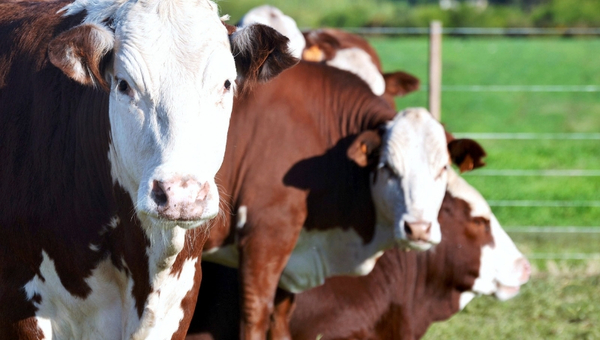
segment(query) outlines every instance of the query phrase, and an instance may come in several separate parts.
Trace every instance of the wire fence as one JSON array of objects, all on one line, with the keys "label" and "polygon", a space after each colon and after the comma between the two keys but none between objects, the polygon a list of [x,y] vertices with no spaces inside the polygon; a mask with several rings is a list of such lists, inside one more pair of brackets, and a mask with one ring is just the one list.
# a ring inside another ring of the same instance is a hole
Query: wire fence
[{"label": "wire fence", "polygon": [[[473,36],[492,35],[515,36],[600,36],[600,28],[578,28],[574,27],[562,28],[534,28],[530,27],[516,28],[493,28],[471,27],[448,27],[442,29],[442,34],[449,35],[468,35]],[[428,35],[432,32],[429,27],[346,27],[344,30],[363,35]]]},{"label": "wire fence", "polygon": [[[461,28],[442,28],[442,35],[474,36],[587,36],[596,37],[600,36],[600,28]],[[593,84],[581,85],[474,85],[442,85],[441,92],[470,92],[474,93],[491,92],[567,93],[600,93],[600,85]],[[567,141],[584,140],[595,141],[600,140],[600,133],[514,133],[496,132],[470,133],[453,133],[458,138],[471,138],[477,140],[558,140]],[[469,176],[493,177],[600,177],[600,169],[585,170],[577,169],[480,169],[464,175]],[[594,200],[488,200],[489,205],[493,207],[537,208],[548,207],[562,208],[575,207],[600,208],[600,201]],[[600,235],[600,226],[570,226],[566,227],[552,226],[516,226],[505,228],[507,232],[513,235],[552,235],[567,234]],[[429,35],[432,30],[428,27],[417,28],[411,27],[371,27],[369,28],[346,28],[346,30],[363,35]],[[600,253],[565,252],[539,253],[535,252],[527,255],[530,259],[545,260],[600,260]],[[428,89],[426,84],[421,89]]]}]

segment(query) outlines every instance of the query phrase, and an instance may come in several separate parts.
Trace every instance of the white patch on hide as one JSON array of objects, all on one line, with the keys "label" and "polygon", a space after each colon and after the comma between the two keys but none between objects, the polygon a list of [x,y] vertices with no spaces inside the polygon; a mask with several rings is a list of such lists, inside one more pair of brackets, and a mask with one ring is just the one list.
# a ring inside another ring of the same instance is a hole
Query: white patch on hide
[{"label": "white patch on hide", "polygon": [[36,317],[43,320],[40,326],[48,339],[88,339],[109,340],[121,338],[122,322],[122,302],[121,289],[126,280],[124,274],[119,272],[110,264],[110,260],[103,261],[99,265],[85,281],[93,291],[85,300],[72,295],[64,288],[56,271],[54,263],[44,250],[42,254],[43,260],[40,266],[39,270],[44,279],[36,276],[24,286],[27,297],[30,301],[36,295],[41,297],[41,303],[34,303],[37,309]]},{"label": "white patch on hide", "polygon": [[360,48],[348,48],[346,49],[341,49],[336,52],[334,59],[327,61],[327,65],[351,72],[351,73],[355,74],[368,84],[374,94],[380,96],[384,94],[386,85],[383,76],[377,67],[373,62],[370,55]]}]

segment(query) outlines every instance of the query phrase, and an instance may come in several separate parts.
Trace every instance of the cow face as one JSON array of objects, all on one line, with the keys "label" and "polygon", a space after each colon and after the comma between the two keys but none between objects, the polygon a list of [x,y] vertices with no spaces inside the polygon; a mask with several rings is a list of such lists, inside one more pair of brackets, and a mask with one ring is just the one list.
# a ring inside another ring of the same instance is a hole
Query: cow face
[{"label": "cow face", "polygon": [[486,225],[491,238],[490,242],[482,242],[481,248],[478,275],[470,291],[461,294],[459,307],[463,308],[477,294],[495,295],[499,300],[505,300],[513,297],[519,292],[520,286],[528,281],[530,273],[530,264],[503,229],[492,212],[488,204],[478,191],[471,186],[453,171],[449,171],[448,191],[465,201],[469,204],[472,219],[481,221]]},{"label": "cow face", "polygon": [[400,112],[393,121],[389,122],[385,127],[381,140],[376,133],[369,131],[360,135],[350,148],[348,152],[349,157],[362,166],[367,166],[371,159],[378,162],[372,173],[371,191],[376,211],[378,224],[392,227],[395,240],[402,245],[414,249],[425,250],[441,241],[441,233],[439,223],[437,218],[446,189],[448,161],[449,157],[443,127],[423,108],[412,108]]},{"label": "cow face", "polygon": [[494,215],[492,213],[490,221],[494,244],[484,246],[482,250],[480,274],[473,287],[474,292],[480,294],[492,294],[501,301],[507,300],[517,295],[521,285],[525,284],[529,279],[531,268],[529,263],[522,253],[519,251],[514,243],[503,229]]},{"label": "cow face", "polygon": [[[177,225],[186,228],[196,227],[217,215],[219,199],[214,177],[223,159],[236,79],[243,79],[248,74],[237,74],[232,49],[242,55],[241,50],[258,47],[251,40],[258,40],[270,45],[273,34],[280,36],[274,46],[258,46],[262,50],[284,54],[283,60],[291,60],[285,57],[287,39],[271,30],[264,39],[256,39],[252,34],[263,34],[265,30],[250,28],[231,41],[227,29],[218,16],[217,7],[212,1],[161,1],[155,0],[114,2],[105,0],[92,2],[80,0],[66,7],[67,15],[86,10],[88,14],[83,24],[61,34],[50,43],[49,56],[52,63],[73,79],[83,84],[99,86],[109,92],[109,116],[111,128],[111,142],[109,153],[113,179],[128,192],[142,221],[165,227]],[[258,64],[244,70],[258,74],[262,65],[268,63],[268,53]],[[274,75],[279,73],[270,69],[267,74]],[[285,63],[278,60],[278,67]]]}]

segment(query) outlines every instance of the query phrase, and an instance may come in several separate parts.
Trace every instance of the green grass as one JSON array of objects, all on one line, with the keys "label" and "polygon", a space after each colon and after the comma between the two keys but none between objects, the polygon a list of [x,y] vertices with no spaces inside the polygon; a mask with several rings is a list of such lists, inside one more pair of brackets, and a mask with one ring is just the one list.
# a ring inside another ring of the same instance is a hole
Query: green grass
[{"label": "green grass", "polygon": [[[448,321],[433,325],[424,339],[600,339],[600,306],[597,302],[600,291],[600,259],[551,261],[539,258],[544,254],[600,254],[600,234],[536,233],[509,232],[519,249],[531,259],[534,274],[516,298],[506,302],[500,302],[490,297],[479,297]],[[522,39],[498,38],[461,38],[443,37],[443,85],[600,85],[600,39],[573,39],[551,38]],[[600,93],[466,92],[446,92],[442,96],[442,121],[452,132],[600,133]],[[488,153],[486,169],[531,170],[600,170],[600,140],[479,140]],[[600,201],[600,177],[521,177],[481,176],[475,171],[464,177],[489,200],[582,201]],[[427,105],[427,38],[370,38],[379,53],[386,71],[405,70],[421,78],[424,90],[397,100],[398,108]],[[600,207],[498,207],[491,207],[503,226],[600,226]]]},{"label": "green grass", "polygon": [[[455,315],[448,321],[434,324],[428,331],[423,340],[442,339],[525,339],[530,340],[569,339],[600,339],[600,304],[592,302],[600,295],[600,276],[595,269],[577,270],[563,270],[554,264],[554,273],[538,273],[525,285],[518,296],[506,302],[500,302],[490,297],[480,297],[471,302],[463,311]],[[589,276],[586,271],[597,272]]]}]

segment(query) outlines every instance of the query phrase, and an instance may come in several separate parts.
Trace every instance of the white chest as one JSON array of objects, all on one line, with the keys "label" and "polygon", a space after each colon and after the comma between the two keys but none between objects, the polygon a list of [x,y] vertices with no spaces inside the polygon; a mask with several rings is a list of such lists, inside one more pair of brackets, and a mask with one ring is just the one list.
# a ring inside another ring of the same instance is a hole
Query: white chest
[{"label": "white chest", "polygon": [[44,335],[44,339],[93,340],[137,339],[169,339],[178,328],[184,313],[181,307],[181,302],[193,286],[197,258],[186,260],[181,272],[176,274],[164,273],[160,279],[155,281],[153,287],[157,287],[147,298],[141,319],[138,315],[135,300],[132,293],[134,281],[123,272],[114,267],[109,259],[104,261],[92,271],[92,275],[84,280],[93,291],[84,299],[73,295],[64,288],[55,268],[54,261],[43,251],[43,261],[40,267],[40,272],[43,278],[36,276],[23,287],[28,298],[36,301],[39,296],[40,302],[34,302],[37,309],[36,316],[38,324]]}]

